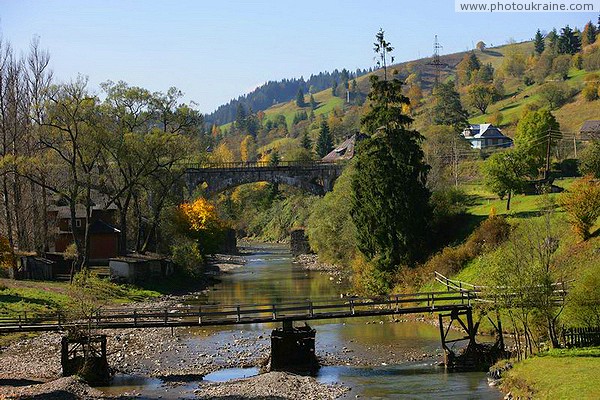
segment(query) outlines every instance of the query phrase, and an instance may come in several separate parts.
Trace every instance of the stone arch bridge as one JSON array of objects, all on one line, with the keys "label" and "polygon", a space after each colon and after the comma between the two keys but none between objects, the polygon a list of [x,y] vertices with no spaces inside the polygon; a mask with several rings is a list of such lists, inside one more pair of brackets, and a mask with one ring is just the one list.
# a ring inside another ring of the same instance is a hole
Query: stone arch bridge
[{"label": "stone arch bridge", "polygon": [[274,165],[268,162],[240,162],[222,163],[188,164],[185,173],[185,181],[190,194],[197,187],[203,183],[207,184],[206,194],[212,195],[243,184],[265,181],[297,187],[316,195],[323,195],[327,192],[332,190],[334,182],[341,174],[345,163],[337,162],[307,161],[282,161]]}]

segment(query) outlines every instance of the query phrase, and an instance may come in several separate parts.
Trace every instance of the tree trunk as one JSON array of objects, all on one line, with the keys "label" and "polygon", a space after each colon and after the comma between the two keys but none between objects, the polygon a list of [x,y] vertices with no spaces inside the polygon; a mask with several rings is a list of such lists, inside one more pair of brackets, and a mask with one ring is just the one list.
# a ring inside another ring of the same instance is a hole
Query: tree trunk
[{"label": "tree trunk", "polygon": [[3,177],[3,199],[5,211],[6,229],[7,237],[12,251],[14,247],[14,241],[12,229],[12,218],[10,200],[8,188],[8,179],[5,174]]},{"label": "tree trunk", "polygon": [[510,204],[512,195],[512,191],[509,190],[508,192],[507,201],[506,210],[509,211],[510,209]]}]

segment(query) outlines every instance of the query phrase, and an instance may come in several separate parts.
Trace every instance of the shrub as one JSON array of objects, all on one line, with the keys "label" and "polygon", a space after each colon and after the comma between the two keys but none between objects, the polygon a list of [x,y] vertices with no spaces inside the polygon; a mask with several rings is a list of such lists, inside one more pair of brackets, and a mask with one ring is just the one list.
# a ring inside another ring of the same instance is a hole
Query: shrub
[{"label": "shrub", "polygon": [[585,148],[581,154],[580,160],[580,164],[579,168],[582,174],[586,175],[590,175],[600,180],[600,141],[594,141],[586,148]]},{"label": "shrub", "polygon": [[580,176],[579,171],[579,160],[575,159],[566,159],[559,162],[553,164],[552,167],[554,170],[558,170],[560,172],[560,176],[565,177],[573,177]]},{"label": "shrub", "polygon": [[572,288],[569,288],[567,305],[565,315],[568,322],[572,325],[578,327],[596,327],[600,326],[600,276],[594,268],[587,268],[578,278],[574,283]]},{"label": "shrub", "polygon": [[434,214],[438,218],[442,218],[454,215],[465,213],[466,211],[468,200],[468,196],[461,188],[451,187],[434,191],[430,199]]},{"label": "shrub", "polygon": [[590,230],[600,215],[600,182],[588,178],[584,178],[573,184],[569,192],[563,194],[560,198],[560,202],[567,214],[574,231],[584,241],[590,238],[591,235]]},{"label": "shrub", "polygon": [[505,218],[500,216],[490,216],[489,218],[482,222],[479,226],[469,237],[465,245],[470,248],[470,253],[475,255],[475,256],[480,254],[484,251],[490,250],[496,247],[503,242],[509,237],[511,229],[511,225],[507,222]]},{"label": "shrub", "polygon": [[391,290],[393,283],[393,277],[391,273],[382,271],[381,267],[376,266],[379,261],[377,257],[369,262],[360,252],[352,261],[351,265],[353,272],[353,286],[358,292],[364,295],[379,295],[387,293]]},{"label": "shrub", "polygon": [[444,275],[451,275],[458,272],[469,262],[484,252],[493,249],[503,242],[506,241],[510,234],[511,228],[510,224],[502,216],[490,216],[477,227],[469,237],[466,242],[459,246],[455,247],[447,247],[429,259],[425,266],[425,273],[432,273],[436,271]]},{"label": "shrub", "polygon": [[204,260],[197,242],[189,239],[183,238],[171,247],[172,259],[176,266],[186,275],[192,277],[197,277],[202,273]]}]

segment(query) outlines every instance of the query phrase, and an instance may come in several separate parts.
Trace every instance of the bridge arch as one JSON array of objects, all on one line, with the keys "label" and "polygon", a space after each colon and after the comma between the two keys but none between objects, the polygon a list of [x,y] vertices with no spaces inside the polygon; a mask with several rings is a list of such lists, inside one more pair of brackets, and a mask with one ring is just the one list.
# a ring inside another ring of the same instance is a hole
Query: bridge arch
[{"label": "bridge arch", "polygon": [[277,165],[268,165],[268,163],[239,163],[211,164],[187,168],[185,174],[186,185],[191,194],[200,184],[207,183],[207,194],[212,195],[240,185],[257,182],[268,182],[288,185],[299,188],[315,195],[323,195],[327,192],[332,190],[335,181],[341,174],[344,164],[315,162],[283,162]]}]

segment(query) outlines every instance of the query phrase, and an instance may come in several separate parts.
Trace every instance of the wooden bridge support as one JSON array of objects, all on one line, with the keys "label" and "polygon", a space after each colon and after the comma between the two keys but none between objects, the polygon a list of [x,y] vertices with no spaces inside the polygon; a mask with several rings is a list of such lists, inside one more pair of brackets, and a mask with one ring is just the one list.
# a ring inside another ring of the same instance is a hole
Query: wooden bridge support
[{"label": "wooden bridge support", "polygon": [[61,341],[61,363],[64,376],[79,375],[90,384],[95,385],[107,384],[110,380],[111,374],[110,368],[107,361],[106,335],[84,335],[75,337],[64,336]]},{"label": "wooden bridge support", "polygon": [[[489,319],[499,332],[497,340],[493,345],[489,344],[477,344],[476,339],[479,323],[473,324],[472,308],[464,310],[455,309],[448,314],[439,313],[439,325],[442,347],[444,351],[444,363],[447,369],[462,371],[466,370],[470,371],[477,370],[487,371],[496,361],[502,358],[506,358],[507,354],[504,348],[504,343],[501,328],[501,323],[498,316],[497,326]],[[455,320],[467,335],[457,339],[448,340],[448,335]],[[462,348],[459,352],[455,352],[448,344],[460,342],[467,342],[466,347]],[[450,317],[450,322],[444,328],[444,319]]]},{"label": "wooden bridge support", "polygon": [[271,364],[270,371],[276,371],[307,372],[313,373],[319,368],[318,361],[315,354],[315,339],[316,331],[308,325],[301,327],[294,327],[291,321],[285,321],[282,328],[274,329],[271,334]]}]

